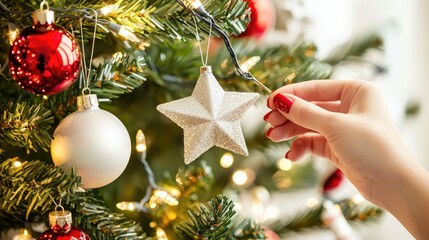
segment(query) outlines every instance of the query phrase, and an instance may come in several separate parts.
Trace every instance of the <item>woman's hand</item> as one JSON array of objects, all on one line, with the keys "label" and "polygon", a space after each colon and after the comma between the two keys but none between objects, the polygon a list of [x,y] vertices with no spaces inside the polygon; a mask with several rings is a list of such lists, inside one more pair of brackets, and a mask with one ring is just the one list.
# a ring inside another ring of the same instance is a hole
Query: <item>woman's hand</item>
[{"label": "woman's hand", "polygon": [[[416,235],[421,234],[415,228],[417,224],[410,222],[415,222],[420,209],[408,209],[400,204],[411,204],[407,195],[415,195],[417,190],[421,194],[421,198],[414,199],[413,204],[422,201],[422,207],[427,214],[421,217],[425,219],[429,217],[427,206],[429,199],[429,188],[425,191],[414,185],[429,185],[429,178],[427,172],[414,160],[402,141],[397,129],[391,120],[390,116],[378,90],[373,84],[363,81],[339,80],[315,80],[285,86],[274,92],[268,100],[268,107],[272,110],[263,118],[273,127],[267,131],[267,137],[276,142],[296,137],[286,157],[291,160],[296,160],[308,151],[331,160],[349,179],[358,189],[365,198],[385,208],[393,213]],[[429,230],[425,230],[425,234],[429,234]],[[411,214],[414,210],[416,215]]]}]

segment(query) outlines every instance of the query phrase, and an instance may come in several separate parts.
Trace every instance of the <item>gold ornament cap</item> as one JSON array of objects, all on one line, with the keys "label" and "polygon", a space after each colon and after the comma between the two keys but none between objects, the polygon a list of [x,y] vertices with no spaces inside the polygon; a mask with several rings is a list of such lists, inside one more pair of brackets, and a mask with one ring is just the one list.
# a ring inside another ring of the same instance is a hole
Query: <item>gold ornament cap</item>
[{"label": "gold ornament cap", "polygon": [[97,109],[99,109],[98,99],[96,94],[85,94],[87,95],[82,95],[77,97],[77,104],[78,110]]},{"label": "gold ornament cap", "polygon": [[72,214],[70,213],[72,212],[60,210],[62,211],[56,211],[50,212],[49,217],[49,223],[51,227],[53,226],[57,226],[57,225],[62,228],[67,224],[68,227],[71,227],[72,223]]},{"label": "gold ornament cap", "polygon": [[54,22],[54,12],[49,10],[39,9],[32,13],[32,16],[34,25],[52,25]]},{"label": "gold ornament cap", "polygon": [[201,66],[200,69],[200,73],[212,73],[212,67],[210,66]]}]

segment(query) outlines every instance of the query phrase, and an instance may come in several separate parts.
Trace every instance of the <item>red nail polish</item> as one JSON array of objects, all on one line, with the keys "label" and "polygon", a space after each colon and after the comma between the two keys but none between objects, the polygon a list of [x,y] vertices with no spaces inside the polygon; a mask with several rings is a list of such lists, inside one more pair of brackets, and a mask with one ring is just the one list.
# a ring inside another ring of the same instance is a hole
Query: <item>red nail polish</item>
[{"label": "red nail polish", "polygon": [[288,159],[289,159],[288,156],[290,152],[290,149],[287,153],[286,151],[285,158]]},{"label": "red nail polish", "polygon": [[270,135],[272,131],[274,128],[270,128],[266,133],[266,135],[265,133],[266,137],[270,137]]},{"label": "red nail polish", "polygon": [[281,94],[277,94],[274,98],[273,100],[274,104],[278,110],[288,113],[289,113],[290,110],[292,106],[293,102],[291,99]]},{"label": "red nail polish", "polygon": [[270,112],[269,112],[263,117],[264,121],[267,121],[272,112],[271,110]]}]

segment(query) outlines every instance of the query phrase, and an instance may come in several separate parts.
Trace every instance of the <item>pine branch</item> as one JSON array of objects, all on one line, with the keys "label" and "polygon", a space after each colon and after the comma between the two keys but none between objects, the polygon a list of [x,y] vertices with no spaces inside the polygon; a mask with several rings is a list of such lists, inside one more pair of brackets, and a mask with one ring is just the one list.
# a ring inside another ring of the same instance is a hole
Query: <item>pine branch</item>
[{"label": "pine branch", "polygon": [[189,219],[181,222],[175,228],[176,233],[183,239],[204,239],[217,240],[226,239],[228,234],[231,229],[232,218],[235,214],[233,203],[224,196],[219,195],[205,204],[201,204],[194,209],[188,211]]},{"label": "pine branch", "polygon": [[36,216],[45,214],[55,208],[52,199],[58,199],[61,197],[72,194],[79,190],[80,181],[80,177],[77,177],[73,169],[69,171],[64,171],[60,168],[38,161],[23,162],[21,166],[16,167],[12,164],[19,159],[8,159],[0,164],[0,225],[4,226],[16,224],[23,224],[23,220],[33,220]]},{"label": "pine branch", "polygon": [[[115,23],[123,26],[136,34],[139,38],[149,42],[168,41],[175,39],[195,39],[195,27],[191,13],[184,9],[174,0],[135,0],[129,1],[117,0],[110,3],[120,6],[117,10],[112,12],[107,16],[100,16],[99,26],[101,30],[98,37],[102,39],[107,32],[112,32],[108,27],[109,22]],[[250,10],[247,8],[248,4],[245,0],[205,0],[203,3],[208,11],[228,35],[238,34],[244,31],[250,19]],[[72,26],[78,27],[78,18],[86,18],[92,20],[93,12],[88,9],[98,10],[108,5],[101,1],[77,1],[71,0],[65,1],[59,0],[51,2],[51,8],[57,11],[57,18],[59,18],[59,25],[64,26],[68,29]],[[39,8],[39,2],[30,2],[22,0],[10,2],[3,2],[3,5],[11,11],[2,10],[0,16],[0,22],[11,22],[21,27],[32,25],[29,16],[34,10]],[[94,25],[92,21],[86,21],[84,29],[84,39],[92,38]],[[205,33],[209,33],[209,27],[202,24],[198,27]],[[3,30],[2,35],[4,36],[8,26],[0,26]]]},{"label": "pine branch", "polygon": [[48,152],[49,149],[51,138],[49,131],[53,122],[53,118],[49,110],[45,109],[41,104],[18,103],[10,101],[0,104],[0,110],[1,114],[0,123],[0,139],[2,139],[2,143],[13,145],[21,147],[25,147],[27,151],[31,150],[36,151],[40,149]]},{"label": "pine branch", "polygon": [[[329,78],[332,72],[332,66],[321,62],[314,57],[317,50],[314,45],[299,42],[288,46],[276,46],[256,49],[250,48],[248,44],[244,42],[236,41],[234,47],[239,54],[240,61],[244,62],[250,58],[255,57],[259,57],[260,61],[256,61],[256,65],[250,70],[255,77],[271,89],[276,89],[288,83],[297,82],[313,79],[325,79]],[[162,92],[166,99],[176,98],[188,95],[198,78],[201,62],[197,48],[190,42],[177,42],[165,49],[165,45],[158,44],[154,44],[146,50],[148,66],[149,66],[148,82],[153,82],[162,88],[157,91]],[[257,91],[261,92],[262,90],[252,82],[246,81],[237,75],[227,52],[223,49],[215,54],[209,63],[212,67],[215,75],[225,88],[234,90],[245,91]],[[180,96],[175,92],[179,92]]]},{"label": "pine branch", "polygon": [[333,65],[338,64],[338,63],[351,57],[360,57],[364,55],[369,49],[379,49],[383,47],[383,42],[380,36],[376,35],[372,35],[370,36],[353,42],[353,41],[347,43],[339,46],[333,50],[329,57],[323,61]]},{"label": "pine branch", "polygon": [[90,235],[92,239],[102,240],[125,239],[135,240],[144,239],[148,239],[141,226],[134,221],[129,220],[122,214],[116,213],[107,208],[103,202],[95,198],[94,194],[90,192],[89,194],[76,195],[70,198],[70,206],[73,210],[74,223],[77,225]]},{"label": "pine branch", "polygon": [[232,230],[229,237],[229,240],[246,240],[250,239],[255,240],[264,240],[266,239],[265,232],[264,228],[257,224],[251,220],[247,219],[244,219],[234,226],[233,232]]},{"label": "pine branch", "polygon": [[[277,233],[281,234],[300,231],[317,228],[323,228],[327,227],[323,223],[321,216],[323,207],[321,204],[309,210],[296,215],[294,218],[286,222],[278,221],[271,224],[270,228]],[[383,210],[376,206],[372,205],[368,205],[356,204],[349,200],[344,200],[339,203],[340,206],[346,219],[349,221],[357,223],[364,223],[378,220],[383,213]]]}]

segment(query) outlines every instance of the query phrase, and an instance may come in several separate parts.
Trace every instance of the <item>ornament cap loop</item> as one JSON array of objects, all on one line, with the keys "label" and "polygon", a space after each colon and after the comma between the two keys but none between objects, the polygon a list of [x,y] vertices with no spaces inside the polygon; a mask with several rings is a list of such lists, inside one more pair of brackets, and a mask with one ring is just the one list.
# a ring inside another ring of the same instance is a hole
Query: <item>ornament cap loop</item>
[{"label": "ornament cap loop", "polygon": [[200,69],[200,73],[212,73],[212,67],[210,66],[201,66]]},{"label": "ornament cap loop", "polygon": [[99,108],[98,99],[96,94],[89,94],[85,95],[79,96],[77,98],[77,104],[78,110],[93,109],[97,109]]},{"label": "ornament cap loop", "polygon": [[49,223],[51,227],[55,226],[59,225],[58,226],[62,228],[66,225],[69,227],[71,227],[72,223],[72,216],[71,212],[62,210],[60,211],[56,211],[50,212],[49,217]]}]

